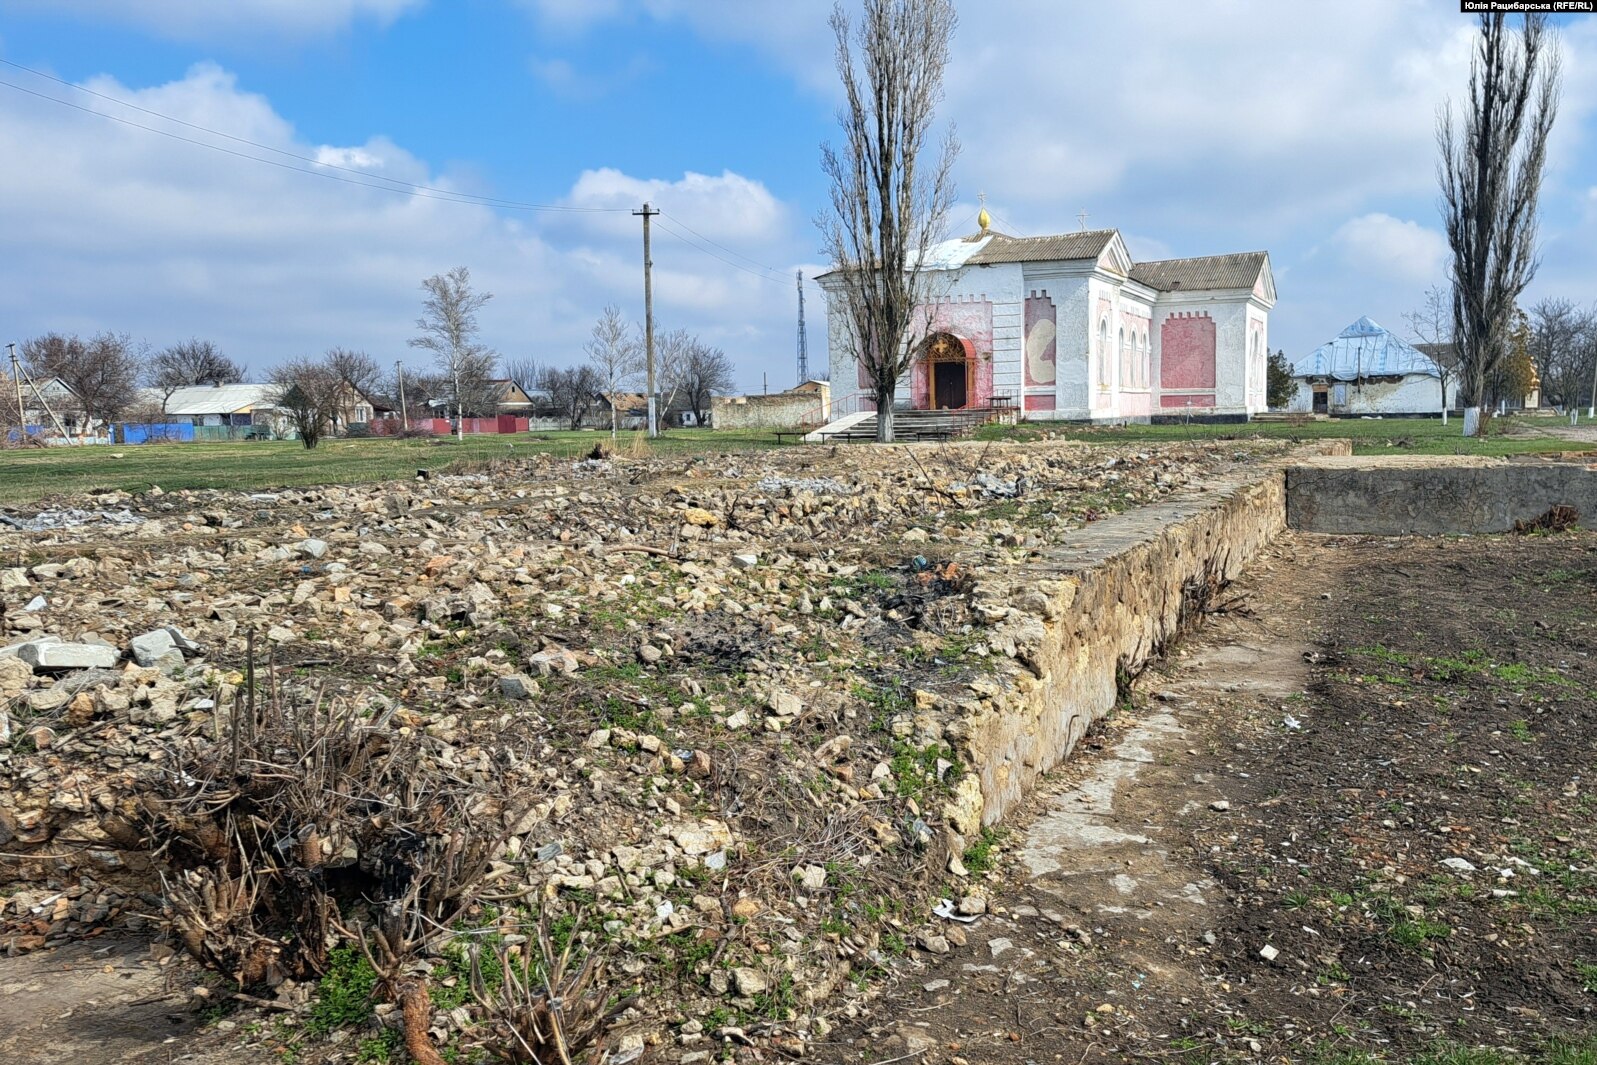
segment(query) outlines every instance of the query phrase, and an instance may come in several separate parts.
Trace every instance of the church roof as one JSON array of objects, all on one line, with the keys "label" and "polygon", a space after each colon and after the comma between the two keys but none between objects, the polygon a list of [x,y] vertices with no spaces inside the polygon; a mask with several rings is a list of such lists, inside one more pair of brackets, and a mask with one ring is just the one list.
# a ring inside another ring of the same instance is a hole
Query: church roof
[{"label": "church roof", "polygon": [[1362,378],[1416,374],[1433,377],[1440,377],[1437,367],[1428,356],[1367,317],[1361,317],[1334,338],[1294,364],[1293,373],[1299,377],[1324,377],[1339,381],[1350,381]]},{"label": "church roof", "polygon": [[1236,289],[1252,289],[1257,282],[1267,259],[1265,251],[1135,263],[1131,271],[1130,278],[1158,291]]},{"label": "church roof", "polygon": [[1096,259],[1115,236],[1115,229],[1105,229],[1025,238],[1018,238],[999,233],[992,233],[984,246],[965,261],[972,264],[985,264]]}]

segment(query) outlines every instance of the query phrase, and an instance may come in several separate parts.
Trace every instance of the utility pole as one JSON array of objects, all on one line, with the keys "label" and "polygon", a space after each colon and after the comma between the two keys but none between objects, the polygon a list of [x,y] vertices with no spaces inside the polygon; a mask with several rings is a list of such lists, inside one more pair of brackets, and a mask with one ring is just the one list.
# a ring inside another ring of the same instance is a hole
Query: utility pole
[{"label": "utility pole", "polygon": [[802,271],[796,271],[796,277],[798,292],[798,315],[797,356],[798,380],[797,384],[802,385],[809,379],[807,345],[807,334],[805,322],[803,276]]},{"label": "utility pole", "polygon": [[[18,404],[20,428],[19,432],[22,436],[26,435],[26,418],[21,383],[25,379],[30,389],[42,408],[47,414],[65,442],[70,445],[74,441],[34,380],[21,369],[14,343],[7,343],[14,378],[17,383]],[[80,438],[76,442],[81,446],[84,441]]]},{"label": "utility pole", "polygon": [[652,262],[650,254],[650,219],[661,212],[652,209],[647,201],[641,210],[632,212],[634,216],[641,216],[643,220],[646,374],[647,402],[647,436],[652,439],[658,437],[658,417],[656,397],[656,378],[655,345],[652,308]]},{"label": "utility pole", "polygon": [[406,403],[402,361],[396,361],[396,370],[400,407],[402,419],[402,429],[408,432],[409,428],[408,419],[408,412]]},{"label": "utility pole", "polygon": [[15,343],[8,343],[7,348],[15,386],[18,417],[19,442],[26,434],[26,419],[24,399],[19,361],[15,349]]}]

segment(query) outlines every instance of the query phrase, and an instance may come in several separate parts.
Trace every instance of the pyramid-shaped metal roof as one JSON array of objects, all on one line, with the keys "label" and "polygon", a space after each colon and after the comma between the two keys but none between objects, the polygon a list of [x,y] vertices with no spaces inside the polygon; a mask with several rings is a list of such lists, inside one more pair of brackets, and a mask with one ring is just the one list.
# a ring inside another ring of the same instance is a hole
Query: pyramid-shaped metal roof
[{"label": "pyramid-shaped metal roof", "polygon": [[1321,377],[1342,381],[1350,381],[1362,378],[1416,374],[1434,377],[1440,376],[1436,366],[1429,357],[1367,317],[1361,317],[1328,342],[1294,363],[1294,375],[1301,377]]}]

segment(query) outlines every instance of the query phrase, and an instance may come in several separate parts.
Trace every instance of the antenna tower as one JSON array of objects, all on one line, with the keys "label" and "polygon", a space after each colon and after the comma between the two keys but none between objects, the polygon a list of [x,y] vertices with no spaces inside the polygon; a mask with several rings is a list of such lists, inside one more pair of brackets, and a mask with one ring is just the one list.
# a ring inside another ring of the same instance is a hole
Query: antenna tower
[{"label": "antenna tower", "polygon": [[804,313],[804,292],[802,271],[796,271],[796,278],[798,293],[797,356],[798,384],[802,384],[809,379],[807,344],[807,334]]}]

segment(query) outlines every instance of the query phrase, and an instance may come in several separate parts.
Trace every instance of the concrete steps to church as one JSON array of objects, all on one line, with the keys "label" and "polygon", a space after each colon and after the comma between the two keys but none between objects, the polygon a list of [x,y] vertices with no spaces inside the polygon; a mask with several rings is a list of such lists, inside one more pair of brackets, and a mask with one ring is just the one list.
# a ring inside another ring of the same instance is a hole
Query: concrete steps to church
[{"label": "concrete steps to church", "polygon": [[[913,442],[951,440],[966,436],[977,428],[995,419],[999,412],[990,408],[952,410],[898,410],[893,413],[894,442]],[[805,440],[829,443],[875,441],[878,427],[878,416],[873,412],[861,417],[850,417],[845,425],[841,420],[833,426],[825,426],[808,435]]]}]

